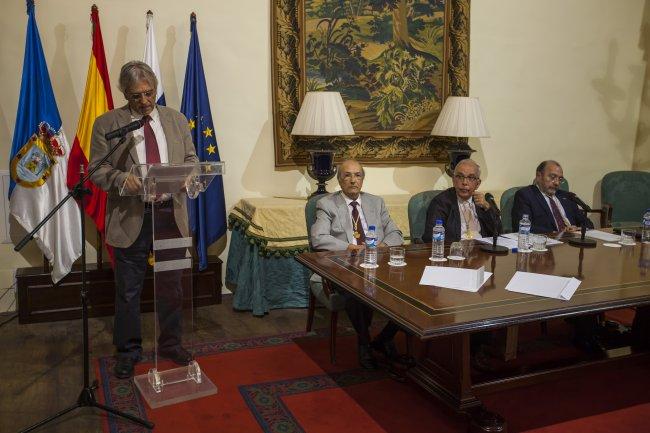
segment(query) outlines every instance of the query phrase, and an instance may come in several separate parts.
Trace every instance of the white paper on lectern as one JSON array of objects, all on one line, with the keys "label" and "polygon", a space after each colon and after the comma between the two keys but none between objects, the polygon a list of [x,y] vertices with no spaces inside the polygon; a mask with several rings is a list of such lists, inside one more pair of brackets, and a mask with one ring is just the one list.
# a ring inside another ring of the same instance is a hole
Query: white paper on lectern
[{"label": "white paper on lectern", "polygon": [[614,234],[597,230],[588,230],[585,232],[585,236],[590,238],[597,239],[607,242],[617,242],[621,240],[621,236]]},{"label": "white paper on lectern", "polygon": [[[560,241],[549,237],[547,239],[547,244],[545,245],[550,246],[559,245],[564,243]],[[517,241],[518,241],[518,233],[508,233],[501,236]]]},{"label": "white paper on lectern", "polygon": [[570,300],[573,295],[581,283],[578,279],[570,277],[562,277],[550,275],[517,271],[513,276],[505,289],[509,291],[546,297],[564,300]]},{"label": "white paper on lectern", "polygon": [[422,285],[428,285],[470,292],[477,292],[482,285],[489,279],[492,274],[491,272],[485,272],[484,267],[477,269],[454,268],[437,266],[426,266],[419,284]]}]

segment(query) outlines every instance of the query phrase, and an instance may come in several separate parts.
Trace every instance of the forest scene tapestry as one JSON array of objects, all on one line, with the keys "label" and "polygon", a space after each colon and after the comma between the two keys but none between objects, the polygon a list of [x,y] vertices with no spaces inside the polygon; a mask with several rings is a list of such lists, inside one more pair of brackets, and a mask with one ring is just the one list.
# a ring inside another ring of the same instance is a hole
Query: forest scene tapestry
[{"label": "forest scene tapestry", "polygon": [[290,136],[290,132],[305,93],[311,91],[339,91],[342,96],[356,134],[352,137],[329,138],[329,143],[338,150],[338,157],[353,157],[369,163],[396,162],[403,163],[424,162],[441,162],[446,158],[445,141],[429,135],[446,97],[453,90],[459,95],[466,94],[467,78],[469,0],[273,0],[273,20],[272,24],[274,101],[276,165],[298,165],[307,162],[306,148],[310,138]]}]

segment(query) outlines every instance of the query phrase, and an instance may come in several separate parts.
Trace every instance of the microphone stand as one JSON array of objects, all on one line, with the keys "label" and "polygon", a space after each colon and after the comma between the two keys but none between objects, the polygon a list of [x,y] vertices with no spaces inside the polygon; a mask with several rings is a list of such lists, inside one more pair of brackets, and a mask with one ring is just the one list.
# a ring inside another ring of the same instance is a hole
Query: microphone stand
[{"label": "microphone stand", "polygon": [[491,254],[505,255],[508,254],[509,250],[508,248],[503,246],[497,245],[497,241],[500,234],[498,226],[497,217],[497,210],[495,206],[491,205],[489,210],[493,227],[493,244],[482,244],[480,247],[481,250]]},{"label": "microphone stand", "polygon": [[[581,237],[578,239],[572,238],[567,241],[571,246],[582,248],[594,248],[597,244],[595,240],[587,238],[585,238],[586,230],[586,225],[584,221],[581,227]],[[581,207],[580,209],[583,213],[585,220],[588,219],[587,211]]]},{"label": "microphone stand", "polygon": [[82,165],[79,171],[80,179],[72,190],[45,216],[41,222],[15,246],[14,250],[18,252],[30,241],[43,225],[47,223],[70,198],[77,199],[81,217],[80,227],[81,231],[81,288],[80,293],[82,310],[83,351],[83,387],[75,404],[20,431],[20,433],[29,432],[51,422],[76,409],[86,407],[94,407],[143,426],[148,429],[153,429],[154,424],[148,421],[100,403],[96,399],[94,391],[98,386],[97,380],[93,381],[92,386],[89,382],[90,361],[89,356],[88,310],[87,299],[86,272],[84,196],[91,194],[90,190],[84,187],[85,182],[89,180],[92,174],[126,141],[126,131],[115,146],[84,176],[84,169]]}]

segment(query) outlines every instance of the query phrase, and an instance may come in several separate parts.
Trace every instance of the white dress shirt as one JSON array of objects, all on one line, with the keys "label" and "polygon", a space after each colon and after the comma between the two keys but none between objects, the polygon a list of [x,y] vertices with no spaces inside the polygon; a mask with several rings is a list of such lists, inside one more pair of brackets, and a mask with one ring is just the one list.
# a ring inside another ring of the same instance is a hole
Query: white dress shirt
[{"label": "white dress shirt", "polygon": [[540,189],[538,185],[536,185],[542,194],[545,200],[550,211],[556,226],[556,229],[560,229],[557,226],[551,205],[550,200],[554,200],[554,201],[558,208],[565,225],[568,227],[572,225],[566,216],[565,211],[560,201],[555,194],[553,196],[549,196]]},{"label": "white dress shirt", "polygon": [[[472,197],[465,201],[464,201],[457,197],[458,204],[461,222],[461,239],[474,239],[482,237],[480,230],[480,223],[476,212],[476,208]],[[476,223],[477,230],[472,230],[471,238],[468,235],[467,222],[464,216],[464,207],[469,207]]]},{"label": "white dress shirt", "polygon": [[[154,108],[150,115],[151,119],[150,124],[155,135],[159,151],[160,159],[160,163],[167,163],[169,162],[166,138],[161,124],[158,110],[154,106]],[[140,164],[146,164],[146,151],[144,133],[144,127],[133,131],[133,136],[136,143],[136,150]],[[135,116],[133,111],[131,117],[132,121],[140,120],[143,116],[139,115]]]},{"label": "white dress shirt", "polygon": [[365,234],[368,230],[367,224],[365,219],[361,205],[361,194],[356,200],[352,200],[343,193],[342,192],[343,197],[345,200],[350,218],[352,224],[350,225],[354,228],[354,221],[352,217],[352,213],[353,207],[349,204],[355,201],[358,203],[357,208],[359,215],[360,221]]}]

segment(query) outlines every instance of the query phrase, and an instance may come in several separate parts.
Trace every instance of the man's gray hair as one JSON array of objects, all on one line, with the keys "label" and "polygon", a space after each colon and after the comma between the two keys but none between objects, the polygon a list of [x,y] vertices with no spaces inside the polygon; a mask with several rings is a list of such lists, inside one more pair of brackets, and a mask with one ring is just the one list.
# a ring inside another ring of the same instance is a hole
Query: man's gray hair
[{"label": "man's gray hair", "polygon": [[454,169],[454,175],[457,174],[458,168],[462,165],[468,165],[475,169],[477,177],[481,178],[480,177],[481,172],[480,171],[480,166],[474,161],[470,159],[463,159],[457,163]]},{"label": "man's gray hair", "polygon": [[151,85],[152,89],[157,89],[158,80],[153,71],[147,64],[141,61],[131,61],[122,66],[120,73],[118,85],[119,89],[125,94],[130,89],[137,83],[141,81],[145,81]]},{"label": "man's gray hair", "polygon": [[347,162],[356,162],[361,168],[362,179],[365,178],[365,171],[361,163],[353,159],[349,159],[342,161],[337,167],[337,180],[340,181],[342,180],[342,176],[343,174],[341,169],[343,165]]}]

